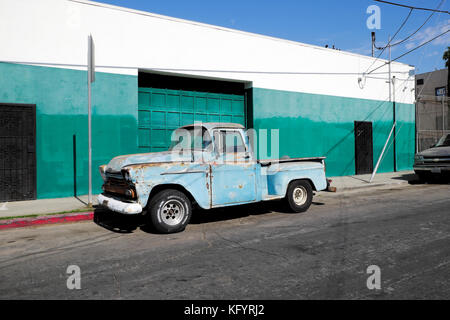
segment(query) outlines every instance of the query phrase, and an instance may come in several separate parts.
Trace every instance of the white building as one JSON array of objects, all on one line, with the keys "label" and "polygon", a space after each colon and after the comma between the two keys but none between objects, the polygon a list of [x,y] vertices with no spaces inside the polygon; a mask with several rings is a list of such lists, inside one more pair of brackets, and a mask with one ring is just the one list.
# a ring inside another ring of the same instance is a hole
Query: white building
[{"label": "white building", "polygon": [[[10,190],[12,185],[18,192],[0,191],[0,200],[56,197],[87,193],[87,35],[92,34],[95,44],[96,80],[93,84],[93,164],[95,168],[117,154],[165,150],[170,142],[170,134],[175,127],[196,121],[233,121],[257,129],[280,129],[280,156],[326,156],[328,176],[370,172],[379,156],[391,129],[395,115],[397,122],[395,147],[390,147],[380,166],[380,172],[411,169],[414,155],[414,130],[415,124],[413,67],[397,62],[391,64],[392,74],[396,79],[393,89],[395,105],[389,100],[388,66],[384,60],[341,51],[190,21],[88,1],[54,0],[1,0],[0,5],[0,105],[0,119],[9,129],[0,129],[0,149],[6,150],[0,172],[0,190]],[[100,191],[101,179],[95,176],[94,191]],[[14,172],[8,167],[12,159]],[[380,66],[376,71],[367,76],[368,72]]]}]

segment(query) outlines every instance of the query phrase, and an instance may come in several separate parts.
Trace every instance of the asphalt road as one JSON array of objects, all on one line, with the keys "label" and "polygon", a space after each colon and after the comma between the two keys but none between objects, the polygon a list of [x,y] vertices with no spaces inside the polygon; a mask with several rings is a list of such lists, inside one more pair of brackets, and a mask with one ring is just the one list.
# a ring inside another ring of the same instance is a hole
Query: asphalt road
[{"label": "asphalt road", "polygon": [[[278,203],[246,206],[197,213],[185,232],[169,235],[156,234],[139,225],[143,222],[133,218],[125,219],[100,211],[96,213],[96,221],[5,230],[0,232],[0,299],[7,299],[280,299],[450,299],[450,185],[414,185],[388,190],[368,190],[363,193],[330,194],[326,193],[317,196],[309,211],[303,215],[278,212]],[[68,290],[66,283],[69,276],[66,271],[69,265],[79,265],[81,272],[81,290]],[[369,265],[378,265],[381,271],[381,289],[368,290],[366,283],[369,276],[366,272]]]}]

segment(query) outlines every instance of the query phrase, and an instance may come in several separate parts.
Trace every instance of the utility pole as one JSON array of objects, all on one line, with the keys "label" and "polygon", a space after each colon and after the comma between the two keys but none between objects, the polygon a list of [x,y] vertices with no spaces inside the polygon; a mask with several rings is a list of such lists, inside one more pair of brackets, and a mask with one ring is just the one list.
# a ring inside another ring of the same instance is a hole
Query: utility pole
[{"label": "utility pole", "polygon": [[396,172],[396,120],[395,99],[396,98],[392,99],[392,88],[394,84],[394,78],[392,78],[391,67],[392,62],[391,61],[391,37],[389,36],[388,46],[389,58],[389,65],[388,63],[389,71],[389,101],[392,102],[393,106],[393,127],[394,125],[393,144],[394,162],[393,164],[394,172]]},{"label": "utility pole", "polygon": [[392,78],[393,96],[393,117],[394,129],[393,144],[394,162],[394,172],[398,171],[397,170],[396,151],[396,107],[395,88],[395,81],[396,79],[394,75]]},{"label": "utility pole", "polygon": [[372,57],[374,57],[375,41],[376,41],[375,36],[375,32],[372,32],[371,35],[372,47],[371,45]]},{"label": "utility pole", "polygon": [[389,55],[389,59],[388,68],[389,76],[388,74],[389,79],[388,84],[389,82],[389,102],[392,102],[391,91],[391,58],[391,48],[390,43],[391,39],[389,35],[388,49]]},{"label": "utility pole", "polygon": [[91,83],[95,81],[95,62],[94,55],[95,57],[94,49],[94,45],[92,35],[88,35],[88,67],[87,71],[88,93],[88,168],[89,175],[88,180],[89,180],[88,195],[88,207],[92,207],[92,132],[91,123],[92,125],[91,116]]},{"label": "utility pole", "polygon": [[391,39],[389,35],[389,41],[387,46],[389,50],[389,61],[388,66],[389,74],[389,78],[388,82],[389,86],[389,103],[393,102],[393,125],[385,144],[379,157],[374,170],[369,181],[370,184],[373,180],[376,174],[382,159],[387,147],[389,141],[392,135],[393,135],[394,164],[394,172],[397,171],[396,168],[396,158],[395,131],[396,125],[395,102],[395,96],[393,100],[392,97],[392,91],[391,86],[394,82],[396,78],[391,78],[391,44],[390,46]]}]

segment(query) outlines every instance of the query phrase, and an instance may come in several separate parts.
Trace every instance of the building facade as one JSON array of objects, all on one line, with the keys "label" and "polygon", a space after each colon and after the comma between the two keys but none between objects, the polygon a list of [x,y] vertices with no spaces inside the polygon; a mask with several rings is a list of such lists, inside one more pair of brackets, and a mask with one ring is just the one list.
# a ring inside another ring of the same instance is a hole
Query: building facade
[{"label": "building facade", "polygon": [[434,145],[445,134],[450,133],[450,101],[447,90],[448,86],[448,68],[435,71],[416,75],[416,134],[417,134],[416,141],[417,145],[416,148],[419,152],[427,149]]},{"label": "building facade", "polygon": [[[95,44],[96,81],[92,84],[93,190],[100,193],[101,177],[95,174],[98,166],[121,154],[167,150],[172,129],[196,121],[219,121],[240,123],[259,132],[279,130],[279,156],[301,157],[326,156],[327,176],[339,176],[370,172],[380,155],[393,125],[396,120],[395,141],[391,138],[378,172],[412,169],[415,148],[414,67],[396,62],[391,64],[392,73],[396,78],[389,97],[388,66],[384,60],[326,48],[87,1],[63,0],[5,0],[0,2],[0,39],[3,44],[0,54],[0,147],[2,151],[0,177],[3,200],[61,197],[86,194],[88,189],[87,52],[87,35],[92,34]],[[374,73],[367,73],[380,66]]]},{"label": "building facade", "polygon": [[442,69],[429,72],[415,75],[416,83],[416,96],[448,96],[447,90],[448,80],[448,69]]}]

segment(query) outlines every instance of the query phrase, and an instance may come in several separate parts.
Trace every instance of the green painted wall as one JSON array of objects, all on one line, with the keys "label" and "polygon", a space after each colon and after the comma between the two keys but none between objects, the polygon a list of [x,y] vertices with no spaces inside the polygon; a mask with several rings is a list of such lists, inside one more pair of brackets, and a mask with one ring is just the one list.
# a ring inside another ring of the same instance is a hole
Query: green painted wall
[{"label": "green painted wall", "polygon": [[396,103],[396,117],[397,121],[396,132],[396,162],[398,171],[405,170],[412,170],[414,162],[415,146],[416,141],[415,138],[415,105],[405,104],[400,104]]},{"label": "green painted wall", "polygon": [[[48,198],[70,196],[74,196],[74,153],[73,136],[76,135],[76,195],[88,194],[88,146],[87,133],[88,129],[87,110],[87,76],[85,71],[0,63],[0,103],[19,103],[36,104],[36,126],[37,194],[38,198]],[[92,95],[93,110],[92,114],[93,182],[93,193],[100,193],[102,181],[98,171],[98,166],[107,163],[113,156],[137,152],[137,102],[137,76],[110,74],[97,72],[92,88]]]},{"label": "green painted wall", "polygon": [[[254,129],[279,129],[280,145],[280,156],[286,155],[294,157],[327,156],[327,176],[355,175],[354,121],[373,121],[374,166],[381,152],[393,124],[393,103],[378,101],[310,94],[254,88],[252,93],[253,109],[251,117]],[[397,104],[396,110],[398,123],[397,136],[397,162],[398,170],[405,170],[412,169],[414,156],[415,134],[415,119],[414,105]],[[378,172],[388,172],[393,171],[394,160],[392,142],[380,165]]]},{"label": "green painted wall", "polygon": [[[36,105],[36,124],[37,192],[38,198],[73,196],[75,180],[77,196],[88,192],[87,127],[87,92],[86,71],[0,63],[0,103],[23,103]],[[258,129],[280,129],[280,156],[287,155],[292,157],[327,156],[327,175],[334,176],[354,174],[354,121],[373,121],[374,163],[379,156],[393,122],[392,104],[385,102],[262,89],[256,88],[249,91],[249,126]],[[97,166],[109,162],[114,156],[138,152],[139,123],[138,108],[138,76],[97,73],[92,89],[93,97],[93,193],[100,193],[102,181]],[[411,169],[414,155],[415,114],[413,105],[397,104],[396,111],[398,121],[397,136],[397,166],[399,170]],[[391,144],[378,172],[388,172],[393,170],[393,149]],[[76,139],[76,175],[74,178],[74,135]]]}]

